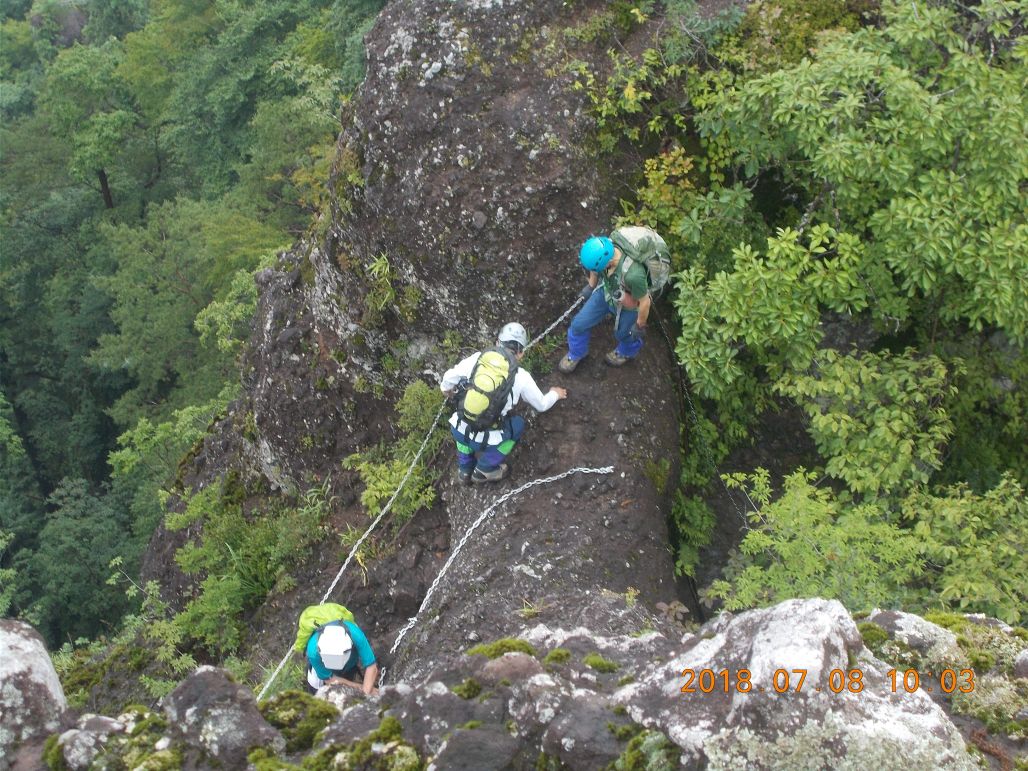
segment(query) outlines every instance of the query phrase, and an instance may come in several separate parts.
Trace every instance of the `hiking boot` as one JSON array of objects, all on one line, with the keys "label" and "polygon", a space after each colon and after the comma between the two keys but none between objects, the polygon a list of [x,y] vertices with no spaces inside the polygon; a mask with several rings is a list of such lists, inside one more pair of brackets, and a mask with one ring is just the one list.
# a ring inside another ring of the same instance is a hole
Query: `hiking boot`
[{"label": "hiking boot", "polygon": [[615,349],[606,355],[604,360],[607,365],[614,367],[620,367],[631,361],[630,357],[621,356]]},{"label": "hiking boot", "polygon": [[472,480],[473,469],[464,469],[462,468],[458,470],[457,478],[460,485],[471,485]]},{"label": "hiking boot", "polygon": [[566,374],[570,374],[575,370],[582,359],[572,360],[569,355],[565,355],[558,364],[559,371]]},{"label": "hiking boot", "polygon": [[473,483],[483,483],[500,481],[506,478],[509,474],[510,469],[507,463],[502,463],[491,471],[485,472],[478,468],[474,471],[471,478]]}]

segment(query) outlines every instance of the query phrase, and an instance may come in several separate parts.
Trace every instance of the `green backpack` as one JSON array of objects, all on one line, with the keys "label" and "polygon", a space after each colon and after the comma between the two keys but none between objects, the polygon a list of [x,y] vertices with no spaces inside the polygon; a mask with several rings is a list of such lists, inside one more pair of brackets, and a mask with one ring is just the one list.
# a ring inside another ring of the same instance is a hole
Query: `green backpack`
[{"label": "green backpack", "polygon": [[340,620],[354,622],[354,616],[348,609],[341,605],[333,603],[325,603],[318,605],[309,606],[300,614],[298,632],[292,649],[297,652],[304,652],[311,635],[320,628],[331,622]]},{"label": "green backpack", "polygon": [[647,272],[649,294],[656,298],[663,290],[670,279],[670,259],[668,247],[662,237],[650,228],[642,226],[627,226],[616,230],[610,234],[610,239],[622,252],[625,258],[617,268],[622,276],[627,273],[633,262],[641,264]]}]

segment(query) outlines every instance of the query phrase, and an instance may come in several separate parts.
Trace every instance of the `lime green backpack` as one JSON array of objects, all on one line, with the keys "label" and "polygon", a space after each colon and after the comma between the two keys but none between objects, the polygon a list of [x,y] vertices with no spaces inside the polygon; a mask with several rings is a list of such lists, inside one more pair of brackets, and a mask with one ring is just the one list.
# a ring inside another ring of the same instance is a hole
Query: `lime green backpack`
[{"label": "lime green backpack", "polygon": [[340,620],[354,622],[354,616],[348,609],[341,605],[334,603],[325,603],[318,605],[309,606],[300,614],[298,631],[292,650],[303,653],[312,634],[320,628],[331,622]]},{"label": "lime green backpack", "polygon": [[474,431],[483,431],[496,426],[511,394],[519,365],[516,356],[502,344],[492,349],[482,352],[472,370],[470,378],[465,382],[458,383],[458,415]]}]

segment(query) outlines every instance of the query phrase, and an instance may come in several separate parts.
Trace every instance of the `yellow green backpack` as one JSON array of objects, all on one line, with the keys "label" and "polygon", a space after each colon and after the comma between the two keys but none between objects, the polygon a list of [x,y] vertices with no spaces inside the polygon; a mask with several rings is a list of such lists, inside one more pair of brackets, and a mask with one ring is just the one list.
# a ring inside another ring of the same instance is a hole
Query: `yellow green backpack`
[{"label": "yellow green backpack", "polygon": [[490,429],[496,426],[512,391],[516,374],[519,366],[515,356],[504,344],[482,352],[473,368],[469,379],[458,384],[457,408],[459,416],[472,429],[479,431]]},{"label": "yellow green backpack", "polygon": [[334,621],[347,621],[354,622],[354,616],[349,610],[340,604],[332,603],[323,603],[323,604],[308,606],[300,615],[297,635],[292,649],[297,652],[304,652],[311,635],[320,628]]}]

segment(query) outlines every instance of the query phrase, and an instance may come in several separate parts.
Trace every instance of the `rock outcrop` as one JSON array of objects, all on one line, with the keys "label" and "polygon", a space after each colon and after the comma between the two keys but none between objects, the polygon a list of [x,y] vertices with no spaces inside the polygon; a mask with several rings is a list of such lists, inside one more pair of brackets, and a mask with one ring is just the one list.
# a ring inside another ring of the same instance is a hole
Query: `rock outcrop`
[{"label": "rock outcrop", "polygon": [[[617,156],[599,158],[588,150],[594,120],[567,64],[573,57],[609,67],[606,49],[566,33],[605,10],[601,2],[444,3],[414,0],[388,4],[368,37],[368,75],[342,133],[333,184],[337,205],[333,219],[320,225],[326,236],[303,243],[258,278],[259,298],[253,337],[243,360],[245,394],[192,458],[185,481],[196,488],[231,474],[246,485],[271,491],[304,489],[330,476],[337,500],[352,503],[361,488],[353,473],[339,469],[344,457],[395,436],[393,405],[405,386],[419,377],[435,387],[440,372],[492,341],[502,323],[518,318],[536,335],[573,303],[584,277],[576,258],[578,244],[589,234],[607,230],[625,184]],[[632,593],[649,604],[678,600],[666,525],[677,469],[680,440],[673,359],[665,342],[655,331],[638,360],[620,371],[603,367],[602,356],[613,344],[609,325],[597,330],[593,354],[571,378],[547,374],[563,352],[552,349],[527,362],[543,387],[568,386],[570,397],[544,416],[528,415],[529,428],[514,455],[512,481],[483,491],[452,487],[447,447],[434,466],[444,470],[436,515],[451,537],[459,537],[493,498],[524,482],[578,467],[614,466],[610,477],[577,477],[527,490],[496,514],[441,587],[429,623],[419,623],[409,641],[420,648],[430,632],[434,650],[454,650],[470,638],[503,637],[516,627],[527,605],[541,616],[606,631],[625,631],[620,614],[604,617],[603,593]],[[362,618],[372,619],[378,644],[395,637],[435,576],[448,539],[435,532],[424,542],[402,541],[405,569],[370,569],[367,589],[358,576],[344,578],[337,593]],[[168,588],[165,598],[177,609],[194,588],[174,568],[173,551],[196,531],[157,532],[142,572]],[[295,597],[272,618],[262,612],[260,660],[278,658],[281,640],[266,633],[291,626],[308,597]],[[432,667],[433,657],[420,656],[393,669]],[[354,504],[343,516],[359,526],[366,515]],[[549,342],[559,348],[567,326],[560,325]]]},{"label": "rock outcrop", "polygon": [[887,670],[892,666],[873,655],[864,645],[856,624],[838,601],[791,600],[766,609],[722,616],[691,633],[677,634],[640,629],[636,634],[599,634],[583,627],[523,626],[518,636],[443,657],[425,679],[385,686],[377,699],[346,688],[323,688],[316,699],[295,692],[279,694],[256,709],[251,695],[229,681],[224,671],[201,667],[164,700],[163,715],[136,711],[112,719],[86,716],[57,742],[63,761],[71,768],[156,767],[159,760],[188,768],[243,768],[257,760],[332,768],[388,768],[487,769],[563,768],[590,771],[618,762],[625,768],[790,769],[969,769],[978,767],[946,712],[926,692],[895,690]]},{"label": "rock outcrop", "polygon": [[55,670],[41,637],[29,624],[3,618],[0,622],[0,769],[9,768],[14,761],[16,748],[53,733],[60,725],[68,705]]}]

